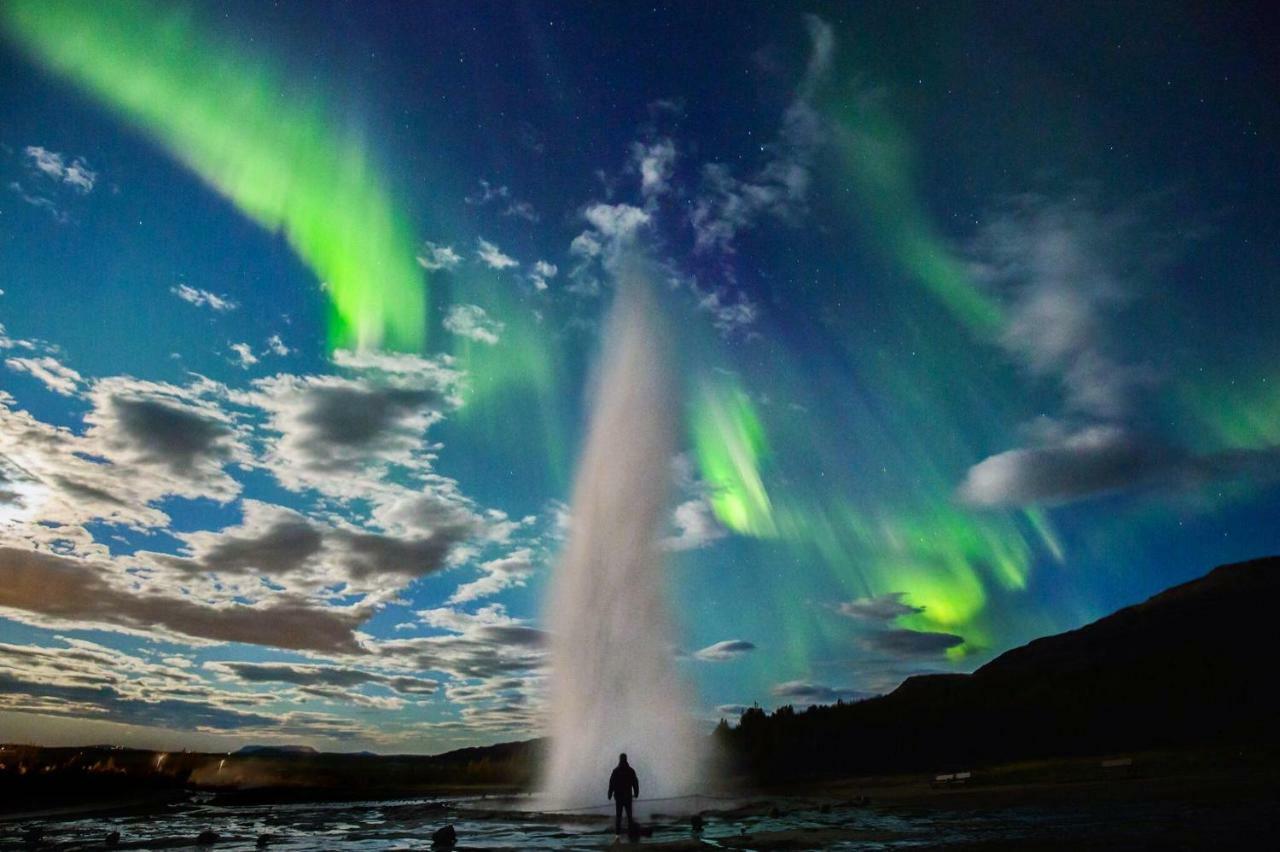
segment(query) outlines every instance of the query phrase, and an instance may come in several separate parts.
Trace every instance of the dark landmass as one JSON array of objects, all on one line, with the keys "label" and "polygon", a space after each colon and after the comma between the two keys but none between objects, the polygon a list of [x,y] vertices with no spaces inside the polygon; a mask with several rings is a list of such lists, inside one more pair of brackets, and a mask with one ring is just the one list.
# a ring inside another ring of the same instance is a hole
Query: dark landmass
[{"label": "dark landmass", "polygon": [[734,728],[722,722],[715,735],[732,767],[758,784],[814,778],[972,768],[1006,761],[1233,745],[1252,751],[1275,751],[1280,700],[1269,665],[1277,634],[1274,612],[1280,588],[1280,558],[1273,557],[1218,567],[1204,577],[1173,588],[1077,630],[1037,640],[1003,654],[971,674],[913,676],[888,695],[853,703],[816,707],[800,712],[786,706],[768,714],[756,707],[746,712]]},{"label": "dark landmass", "polygon": [[325,799],[352,800],[476,790],[505,791],[523,789],[533,782],[540,740],[461,749],[431,756],[324,753],[307,750],[267,748],[231,753],[163,752],[107,746],[81,747],[0,746],[0,812],[27,813],[62,807],[88,806],[104,810],[127,809],[198,791],[212,792],[227,802],[299,801]]},{"label": "dark landmass", "polygon": [[303,754],[317,754],[319,753],[314,747],[303,745],[285,745],[281,746],[267,745],[245,745],[234,753],[241,755],[280,755]]}]

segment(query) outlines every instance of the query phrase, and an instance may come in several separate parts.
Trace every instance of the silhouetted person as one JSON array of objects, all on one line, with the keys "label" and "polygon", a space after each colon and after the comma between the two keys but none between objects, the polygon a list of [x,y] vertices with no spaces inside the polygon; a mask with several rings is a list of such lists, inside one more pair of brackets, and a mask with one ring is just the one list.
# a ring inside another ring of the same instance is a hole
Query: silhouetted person
[{"label": "silhouetted person", "polygon": [[608,797],[615,801],[615,834],[621,834],[621,821],[624,808],[627,816],[628,833],[633,830],[633,822],[632,799],[639,794],[638,778],[634,770],[628,763],[626,753],[619,755],[619,762],[610,775],[608,791]]}]

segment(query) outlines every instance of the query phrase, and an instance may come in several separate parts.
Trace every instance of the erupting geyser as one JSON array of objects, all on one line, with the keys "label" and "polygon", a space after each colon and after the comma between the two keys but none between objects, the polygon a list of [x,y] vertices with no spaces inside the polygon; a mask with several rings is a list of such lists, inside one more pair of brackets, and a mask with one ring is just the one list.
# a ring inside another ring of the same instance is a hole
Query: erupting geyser
[{"label": "erupting geyser", "polygon": [[548,619],[551,635],[551,751],[543,790],[562,808],[600,801],[619,752],[626,752],[638,772],[643,799],[693,792],[705,739],[696,733],[674,665],[660,539],[666,515],[676,406],[665,361],[666,351],[653,298],[644,275],[634,267],[622,275],[606,333],[588,439],[575,482],[569,540],[552,582]]}]

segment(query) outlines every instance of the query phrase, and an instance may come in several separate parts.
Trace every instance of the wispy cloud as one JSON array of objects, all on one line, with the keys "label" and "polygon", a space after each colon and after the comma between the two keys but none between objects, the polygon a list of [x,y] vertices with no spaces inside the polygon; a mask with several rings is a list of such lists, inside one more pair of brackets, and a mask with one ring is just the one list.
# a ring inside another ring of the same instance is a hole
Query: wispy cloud
[{"label": "wispy cloud", "polygon": [[27,191],[17,180],[9,183],[9,189],[21,198],[25,203],[46,211],[58,222],[64,224],[70,221],[69,214],[50,198]]},{"label": "wispy cloud", "polygon": [[734,639],[718,642],[694,652],[693,657],[699,660],[709,662],[723,662],[733,660],[741,657],[756,650],[756,645],[746,640]]},{"label": "wispy cloud", "polygon": [[829,77],[835,46],[834,34],[830,25],[813,15],[805,15],[811,41],[809,61],[794,98],[785,111],[777,140],[768,147],[768,159],[755,173],[745,178],[738,178],[726,164],[710,163],[703,166],[701,184],[689,216],[695,232],[695,248],[700,251],[733,252],[735,239],[739,232],[753,226],[763,214],[789,220],[804,208],[812,178],[812,159],[826,137],[826,127],[812,102],[818,90]]},{"label": "wispy cloud", "polygon": [[93,171],[83,157],[66,158],[63,154],[38,146],[27,146],[24,151],[30,165],[37,171],[52,181],[69,187],[80,194],[89,194],[93,189],[98,177],[97,173]]},{"label": "wispy cloud", "polygon": [[449,600],[450,604],[464,603],[491,596],[504,589],[523,586],[534,573],[533,554],[529,548],[521,548],[503,557],[482,563],[478,566],[482,573],[481,578],[459,586]]},{"label": "wispy cloud", "polygon": [[591,202],[584,210],[582,216],[590,226],[575,237],[569,246],[570,253],[578,261],[568,274],[569,282],[567,291],[584,296],[593,296],[601,292],[601,276],[616,260],[622,250],[633,244],[642,229],[646,228],[654,221],[651,213],[639,207],[624,203],[611,204]]},{"label": "wispy cloud", "polygon": [[674,143],[670,138],[664,137],[648,143],[634,142],[632,148],[632,161],[641,178],[641,192],[644,197],[651,198],[666,194],[671,188],[671,181],[677,154]]},{"label": "wispy cloud", "polygon": [[1088,426],[1033,446],[1011,449],[991,456],[969,468],[957,492],[966,504],[984,508],[1038,505],[1055,506],[1126,491],[1159,490],[1166,494],[1179,494],[1218,480],[1243,479],[1266,482],[1280,479],[1280,447],[1234,450],[1199,455],[1171,446],[1152,435],[1135,432],[1114,424]]},{"label": "wispy cloud", "polygon": [[848,687],[835,687],[803,680],[794,680],[777,684],[770,691],[774,697],[804,705],[827,704],[834,703],[839,700],[858,700],[869,696],[865,693]]},{"label": "wispy cloud", "polygon": [[1007,304],[1007,321],[998,342],[1031,377],[1049,379],[1061,389],[1061,411],[1053,417],[1041,417],[1024,428],[1026,444],[994,454],[971,466],[958,487],[959,498],[969,505],[985,508],[1064,504],[1116,493],[1159,489],[1177,494],[1219,479],[1271,480],[1280,477],[1280,448],[1268,446],[1201,454],[1173,444],[1151,431],[1143,404],[1164,378],[1133,350],[1121,314],[1138,298],[1151,275],[1169,260],[1158,231],[1132,211],[1100,210],[1079,199],[1058,201],[1033,194],[1012,199],[991,218],[971,247],[974,274]]},{"label": "wispy cloud", "polygon": [[477,256],[480,261],[492,269],[499,270],[518,267],[519,262],[501,251],[497,245],[480,237],[478,241]]},{"label": "wispy cloud", "polygon": [[685,551],[701,549],[725,537],[728,533],[715,517],[714,513],[704,497],[700,496],[681,502],[675,509],[672,516],[672,523],[675,528],[675,534],[664,539],[662,543],[663,547],[672,551]]},{"label": "wispy cloud", "polygon": [[530,202],[516,198],[509,186],[491,184],[488,180],[480,179],[480,192],[465,197],[466,203],[475,206],[496,205],[503,216],[520,218],[533,223],[539,222],[540,217],[535,208]]},{"label": "wispy cloud", "polygon": [[1079,202],[1065,203],[1035,196],[1023,196],[992,217],[973,246],[974,270],[985,285],[1003,296],[1009,307],[1001,344],[1034,376],[1050,376],[1061,383],[1067,408],[1074,414],[1100,418],[1121,418],[1133,408],[1139,394],[1156,383],[1157,375],[1149,366],[1125,358],[1116,325],[1119,312],[1135,298],[1140,275],[1147,275],[1160,264],[1150,241],[1133,240],[1134,216],[1120,212],[1102,213]]},{"label": "wispy cloud", "polygon": [[27,358],[18,357],[5,359],[5,366],[14,371],[27,373],[40,381],[52,391],[65,396],[71,396],[77,393],[83,381],[80,374],[51,356]]},{"label": "wispy cloud", "polygon": [[231,343],[229,347],[234,356],[234,363],[245,369],[258,363],[259,359],[253,352],[252,347],[247,342],[240,342],[238,343]]},{"label": "wispy cloud", "polygon": [[285,344],[279,334],[273,334],[268,338],[267,343],[268,350],[275,355],[283,357],[289,355],[291,351],[289,347]]},{"label": "wispy cloud", "polygon": [[209,291],[192,287],[184,283],[179,283],[170,289],[171,293],[184,301],[198,307],[208,307],[217,312],[223,313],[231,311],[238,307],[238,303],[225,296],[216,294]]},{"label": "wispy cloud", "polygon": [[505,323],[492,318],[479,306],[470,304],[451,306],[442,322],[446,330],[473,341],[490,345],[498,344]]},{"label": "wispy cloud", "polygon": [[73,623],[84,628],[105,627],[222,642],[241,642],[289,649],[360,653],[354,630],[370,613],[319,607],[296,599],[280,599],[261,608],[243,605],[212,606],[174,595],[144,593],[107,581],[117,572],[86,560],[8,547],[0,549],[0,606],[38,625]]},{"label": "wispy cloud", "polygon": [[440,684],[437,680],[384,673],[351,667],[312,664],[216,661],[205,664],[204,668],[249,683],[283,683],[306,687],[336,687],[348,689],[366,684],[379,684],[404,695],[429,696],[436,693]]},{"label": "wispy cloud", "polygon": [[920,631],[905,629],[892,629],[868,633],[859,638],[859,643],[868,650],[885,653],[893,657],[906,659],[938,657],[949,649],[963,645],[965,640],[962,636],[942,632]]},{"label": "wispy cloud", "polygon": [[377,738],[377,733],[360,723],[329,714],[267,709],[289,695],[271,695],[232,689],[204,678],[185,657],[173,656],[158,660],[154,654],[139,655],[76,638],[59,636],[54,645],[0,643],[0,709],[66,717],[77,717],[174,730],[196,730],[266,738],[317,737],[328,739]]},{"label": "wispy cloud", "polygon": [[639,229],[651,222],[651,214],[642,209],[629,204],[608,204],[598,203],[589,206],[584,212],[584,217],[605,240],[617,242],[627,240],[634,236]]},{"label": "wispy cloud", "polygon": [[923,607],[917,607],[907,603],[903,592],[896,592],[876,596],[861,598],[840,603],[835,607],[840,614],[857,620],[873,623],[881,623],[892,622],[903,616],[918,614],[924,611]]},{"label": "wispy cloud", "polygon": [[424,268],[431,271],[454,269],[462,260],[462,256],[455,251],[451,246],[438,244],[428,241],[423,244],[422,252],[417,256],[418,263]]},{"label": "wispy cloud", "polygon": [[559,271],[556,265],[544,260],[538,260],[534,265],[529,277],[536,290],[543,291],[547,289],[549,280],[555,277]]},{"label": "wispy cloud", "polygon": [[691,282],[691,289],[697,297],[697,309],[711,315],[713,325],[724,337],[731,337],[736,334],[745,332],[755,324],[759,317],[759,306],[748,296],[739,290],[733,291],[726,287],[721,287],[707,291],[700,290],[696,282]]}]

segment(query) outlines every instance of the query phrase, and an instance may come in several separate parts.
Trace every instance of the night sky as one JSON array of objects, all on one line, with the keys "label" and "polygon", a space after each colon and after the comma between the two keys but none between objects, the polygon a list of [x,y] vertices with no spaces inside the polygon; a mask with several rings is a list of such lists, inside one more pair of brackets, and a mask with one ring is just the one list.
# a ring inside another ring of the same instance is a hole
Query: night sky
[{"label": "night sky", "polygon": [[56,3],[16,1],[0,10],[0,740],[218,748],[259,741],[420,752],[537,735],[545,701],[542,599],[564,537],[604,324],[620,264],[641,257],[659,301],[680,383],[681,452],[671,460],[670,585],[679,628],[671,647],[707,725],[746,706],[825,703],[887,692],[914,672],[970,671],[1004,649],[1082,624],[1227,562],[1280,551],[1280,65],[1270,4],[1014,3]]}]

